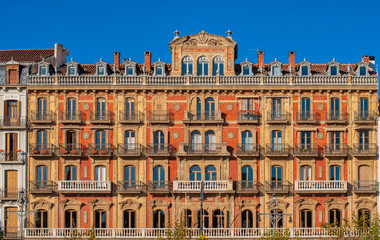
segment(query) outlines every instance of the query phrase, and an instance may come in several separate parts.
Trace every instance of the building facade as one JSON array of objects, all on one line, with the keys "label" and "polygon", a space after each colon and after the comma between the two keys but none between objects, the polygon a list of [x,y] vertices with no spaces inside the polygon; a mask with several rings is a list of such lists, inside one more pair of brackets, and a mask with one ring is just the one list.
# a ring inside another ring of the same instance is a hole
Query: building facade
[{"label": "building facade", "polygon": [[[289,63],[264,63],[264,52],[258,51],[258,64],[247,61],[237,64],[237,44],[232,38],[209,34],[203,31],[198,34],[174,38],[169,44],[173,63],[151,62],[151,52],[145,52],[145,63],[141,64],[128,60],[120,61],[120,53],[114,53],[114,64],[109,64],[101,60],[95,64],[81,64],[72,60],[58,67],[46,61],[41,61],[36,72],[27,77],[29,129],[28,182],[28,209],[36,213],[29,216],[26,237],[62,236],[70,232],[59,229],[86,228],[96,227],[98,236],[141,237],[141,233],[132,229],[164,228],[182,219],[189,228],[221,229],[274,228],[269,220],[259,215],[272,212],[271,200],[274,193],[278,201],[277,211],[288,215],[276,223],[276,227],[317,229],[324,223],[343,223],[343,219],[351,219],[353,214],[367,214],[372,219],[377,211],[378,191],[377,161],[378,131],[377,125],[378,93],[378,77],[371,57],[364,56],[358,64],[342,64],[334,60],[326,64],[314,64],[305,60],[295,64],[295,52],[289,52]],[[116,229],[130,229],[123,232]]]}]

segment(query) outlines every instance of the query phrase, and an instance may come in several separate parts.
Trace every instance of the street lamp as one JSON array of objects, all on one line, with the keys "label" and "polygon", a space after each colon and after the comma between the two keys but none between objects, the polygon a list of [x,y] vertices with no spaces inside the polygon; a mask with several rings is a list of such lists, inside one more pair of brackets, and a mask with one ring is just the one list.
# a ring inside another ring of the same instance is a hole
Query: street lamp
[{"label": "street lamp", "polygon": [[280,212],[279,213],[278,206],[278,201],[276,193],[271,196],[271,201],[269,205],[271,212],[269,213],[258,213],[258,217],[257,221],[260,222],[261,222],[261,220],[260,216],[262,216],[267,217],[270,221],[274,229],[276,229],[279,222],[282,219],[286,216],[289,216],[289,223],[292,223],[292,214],[288,214]]},{"label": "street lamp", "polygon": [[200,234],[202,237],[204,229],[203,222],[203,201],[205,200],[204,195],[204,183],[205,182],[201,181],[200,198]]}]

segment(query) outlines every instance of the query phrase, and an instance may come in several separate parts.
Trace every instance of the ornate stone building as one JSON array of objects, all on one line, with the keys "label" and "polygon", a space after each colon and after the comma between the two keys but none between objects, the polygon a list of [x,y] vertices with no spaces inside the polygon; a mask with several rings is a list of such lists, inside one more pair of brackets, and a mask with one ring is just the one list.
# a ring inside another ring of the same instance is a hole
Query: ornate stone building
[{"label": "ornate stone building", "polygon": [[[26,237],[41,238],[45,236],[63,237],[69,233],[61,228],[96,228],[99,237],[146,237],[150,228],[163,228],[182,219],[191,228],[219,229],[224,228],[272,228],[269,219],[259,217],[259,213],[269,213],[272,194],[276,194],[278,201],[277,212],[290,215],[277,222],[277,227],[318,229],[323,222],[343,224],[343,219],[351,219],[352,214],[367,214],[372,218],[377,210],[378,193],[377,138],[378,76],[369,57],[365,56],[356,64],[342,64],[334,60],[326,64],[314,64],[305,60],[295,64],[295,52],[289,52],[289,63],[264,63],[264,52],[258,51],[258,64],[247,61],[237,64],[237,44],[232,38],[214,35],[202,31],[198,34],[174,38],[169,44],[173,63],[151,62],[151,52],[145,52],[145,63],[141,64],[128,60],[120,61],[120,53],[114,53],[114,64],[109,64],[101,60],[95,64],[81,64],[72,60],[56,68],[47,62],[40,62],[37,73],[28,76],[28,116],[43,112],[44,119],[30,119],[29,142],[33,147],[28,157],[29,209],[37,213],[30,216]],[[201,188],[205,194],[201,210]],[[43,67],[51,70],[42,75]],[[249,233],[236,230],[241,236]],[[42,141],[47,148],[39,148]],[[226,231],[220,234],[233,234]]]}]

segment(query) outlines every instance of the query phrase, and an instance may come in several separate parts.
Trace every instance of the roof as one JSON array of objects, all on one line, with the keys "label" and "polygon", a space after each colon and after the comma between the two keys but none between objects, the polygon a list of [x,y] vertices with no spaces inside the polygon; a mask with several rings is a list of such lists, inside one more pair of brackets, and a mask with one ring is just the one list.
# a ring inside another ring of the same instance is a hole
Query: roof
[{"label": "roof", "polygon": [[35,62],[39,61],[43,59],[54,55],[54,49],[22,49],[18,50],[0,50],[0,62],[7,62],[12,60],[12,57],[14,61],[28,63]]}]

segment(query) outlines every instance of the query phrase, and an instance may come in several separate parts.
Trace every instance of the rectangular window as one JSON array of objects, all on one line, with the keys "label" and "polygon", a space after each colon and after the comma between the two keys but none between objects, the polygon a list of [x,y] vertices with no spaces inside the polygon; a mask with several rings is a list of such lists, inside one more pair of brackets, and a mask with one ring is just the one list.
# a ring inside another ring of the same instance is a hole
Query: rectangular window
[{"label": "rectangular window", "polygon": [[280,76],[280,67],[278,66],[272,66],[272,75],[275,76]]},{"label": "rectangular window", "polygon": [[360,131],[359,136],[359,146],[360,150],[369,150],[369,132],[367,131]]},{"label": "rectangular window", "polygon": [[98,67],[98,75],[102,75],[101,76],[105,75],[105,67]]},{"label": "rectangular window", "polygon": [[331,66],[330,71],[332,72],[330,72],[332,76],[336,76],[337,74],[337,70],[338,72],[337,66]]},{"label": "rectangular window", "polygon": [[18,71],[16,70],[10,70],[9,73],[9,84],[18,84]]},{"label": "rectangular window", "polygon": [[340,132],[334,131],[335,132],[331,132],[330,135],[331,150],[340,150]]},{"label": "rectangular window", "polygon": [[311,132],[301,132],[301,148],[305,150],[310,150],[311,148]]},{"label": "rectangular window", "polygon": [[367,75],[366,72],[366,67],[360,67],[360,76],[366,76]]},{"label": "rectangular window", "polygon": [[308,76],[309,75],[308,66],[302,66],[302,76]]},{"label": "rectangular window", "polygon": [[163,68],[161,67],[156,67],[156,75],[158,76],[162,76],[163,74]]},{"label": "rectangular window", "polygon": [[47,74],[47,67],[40,67],[40,76],[46,76]]},{"label": "rectangular window", "polygon": [[133,71],[134,73],[133,68],[133,67],[127,67],[127,75],[133,75]]},{"label": "rectangular window", "polygon": [[68,70],[68,75],[75,75],[75,69],[76,71],[75,67],[69,67]]},{"label": "rectangular window", "polygon": [[244,66],[243,67],[243,75],[245,76],[250,75],[250,69],[248,65]]}]

